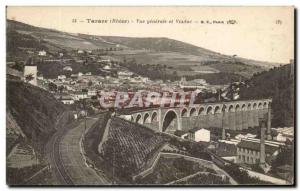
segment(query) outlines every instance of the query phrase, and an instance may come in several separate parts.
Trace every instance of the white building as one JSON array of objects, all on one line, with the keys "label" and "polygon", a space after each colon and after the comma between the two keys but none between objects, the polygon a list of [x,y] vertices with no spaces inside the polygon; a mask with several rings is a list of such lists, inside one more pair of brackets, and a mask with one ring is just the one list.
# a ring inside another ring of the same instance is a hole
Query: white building
[{"label": "white building", "polygon": [[79,54],[83,54],[85,52],[82,50],[78,50],[77,53]]},{"label": "white building", "polygon": [[73,100],[75,100],[79,101],[79,100],[88,98],[88,95],[86,93],[82,92],[75,92],[77,93],[73,94]]},{"label": "white building", "polygon": [[47,52],[46,54],[46,51],[42,50],[38,52],[38,55],[41,56],[46,56]]},{"label": "white building", "polygon": [[62,69],[65,71],[72,71],[72,67],[70,66],[66,66]]},{"label": "white building", "polygon": [[25,65],[24,70],[24,81],[36,86],[37,84],[37,66],[35,65]]},{"label": "white building", "polygon": [[102,68],[105,70],[110,70],[112,68],[108,65],[106,65]]},{"label": "white building", "polygon": [[64,75],[59,75],[58,78],[58,80],[64,81],[66,78],[66,76]]},{"label": "white building", "polygon": [[121,79],[128,79],[134,74],[132,72],[124,71],[119,71],[118,73],[118,77]]},{"label": "white building", "polygon": [[294,138],[294,127],[286,127],[282,128],[278,128],[274,130],[279,134],[276,136],[276,140],[280,142],[286,142],[288,140],[292,141]]},{"label": "white building", "polygon": [[210,142],[210,131],[202,128],[203,129],[198,129],[197,128],[189,130],[190,134],[190,139],[191,139],[197,142]]},{"label": "white building", "polygon": [[74,100],[70,98],[71,99],[62,99],[60,100],[64,103],[63,104],[69,105],[74,104]]},{"label": "white building", "polygon": [[257,135],[252,134],[248,133],[246,135],[240,134],[237,135],[236,134],[235,139],[239,140],[251,138],[255,138]]},{"label": "white building", "polygon": [[87,95],[90,96],[96,96],[97,94],[97,90],[88,90],[88,91]]}]

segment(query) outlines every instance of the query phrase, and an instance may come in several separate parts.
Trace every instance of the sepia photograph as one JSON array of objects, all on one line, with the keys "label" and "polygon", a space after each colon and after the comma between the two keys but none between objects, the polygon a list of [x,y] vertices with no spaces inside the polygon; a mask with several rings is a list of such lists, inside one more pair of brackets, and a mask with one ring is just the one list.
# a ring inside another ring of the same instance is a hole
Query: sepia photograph
[{"label": "sepia photograph", "polygon": [[206,186],[230,187],[251,186],[295,186],[295,108],[295,82],[296,76],[295,55],[295,7],[288,6],[123,6],[6,6],[6,185],[11,186],[120,186],[159,186],[163,187]]}]

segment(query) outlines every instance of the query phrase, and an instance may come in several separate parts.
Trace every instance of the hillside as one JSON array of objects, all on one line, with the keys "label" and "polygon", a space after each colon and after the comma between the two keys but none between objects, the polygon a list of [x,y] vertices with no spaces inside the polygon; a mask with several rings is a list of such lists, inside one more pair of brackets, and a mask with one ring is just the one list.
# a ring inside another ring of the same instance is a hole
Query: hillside
[{"label": "hillside", "polygon": [[15,57],[27,57],[22,51],[17,51],[21,48],[32,48],[38,50],[43,49],[53,53],[69,51],[78,49],[91,50],[101,50],[103,54],[109,55],[113,58],[130,60],[135,59],[138,64],[147,65],[160,65],[165,67],[168,74],[173,74],[176,70],[178,76],[190,76],[210,74],[217,78],[226,73],[229,79],[233,75],[237,75],[249,78],[255,73],[263,71],[275,64],[275,63],[262,62],[258,61],[225,55],[190,44],[176,40],[167,38],[137,38],[131,37],[103,36],[67,33],[55,30],[36,27],[16,21],[7,20],[7,52],[9,61],[14,61]]},{"label": "hillside", "polygon": [[270,97],[273,99],[272,106],[273,117],[272,122],[273,127],[277,127],[279,126],[283,127],[288,126],[294,126],[294,102],[293,98],[294,90],[294,80],[291,74],[291,65],[289,64],[283,66],[274,68],[264,72],[259,73],[253,76],[247,83],[250,87],[242,87],[240,93],[241,99],[253,99],[266,98]]},{"label": "hillside", "polygon": [[189,55],[200,56],[204,58],[208,61],[225,60],[233,60],[237,62],[242,62],[248,65],[253,65],[265,67],[270,67],[276,63],[263,62],[239,57],[234,57],[216,52],[200,47],[187,43],[172,39],[166,38],[141,38],[129,37],[107,36],[102,36],[100,37],[106,41],[127,46],[134,49],[143,49],[155,51],[160,52],[175,52]]},{"label": "hillside", "polygon": [[132,176],[141,171],[151,160],[153,156],[159,149],[164,143],[164,139],[160,136],[156,134],[152,130],[145,128],[141,128],[141,127],[119,118],[112,118],[111,123],[109,128],[108,139],[103,143],[101,155],[106,162],[108,167],[114,166],[119,178],[125,180],[130,180],[131,176]]},{"label": "hillside", "polygon": [[46,91],[39,88],[23,82],[14,80],[7,80],[7,104],[6,109],[9,117],[7,123],[8,124],[17,124],[14,126],[18,126],[24,134],[26,139],[35,143],[34,147],[41,152],[44,145],[50,136],[55,130],[56,121],[60,120],[60,125],[62,125],[68,121],[68,116],[64,114],[65,108],[63,104],[59,102],[50,94]]}]

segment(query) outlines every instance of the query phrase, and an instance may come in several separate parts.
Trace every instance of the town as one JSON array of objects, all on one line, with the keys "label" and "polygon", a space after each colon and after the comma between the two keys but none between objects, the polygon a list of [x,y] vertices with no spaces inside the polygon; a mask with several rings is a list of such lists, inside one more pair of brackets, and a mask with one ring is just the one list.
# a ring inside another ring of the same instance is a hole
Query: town
[{"label": "town", "polygon": [[[90,35],[70,36],[66,33],[48,31],[76,41],[81,37],[84,45],[88,46],[92,43],[105,44],[106,48],[74,48],[70,49],[46,48],[43,44],[53,47],[41,34],[38,39],[24,35],[22,32],[10,31],[13,37],[32,42],[35,46],[27,47],[23,44],[12,43],[14,54],[9,54],[7,61],[7,136],[8,142],[7,159],[9,184],[18,185],[19,180],[21,184],[70,185],[121,185],[125,184],[140,185],[292,185],[294,181],[293,157],[294,147],[294,126],[287,114],[282,116],[281,107],[286,100],[293,100],[292,95],[280,96],[280,90],[288,87],[281,83],[294,80],[294,60],[283,66],[264,69],[247,78],[240,75],[223,73],[233,78],[221,78],[218,71],[208,66],[222,64],[238,68],[243,72],[242,68],[252,67],[239,60],[235,55],[219,59],[199,62],[206,70],[198,71],[192,76],[180,71],[184,67],[159,64],[143,64],[137,56],[144,55],[143,59],[153,61],[147,57],[153,54],[158,57],[156,52],[150,48],[129,48],[121,43],[120,37],[103,37]],[[272,93],[263,93],[269,91],[255,83],[256,77],[260,80],[277,75],[280,83],[272,83]],[[294,103],[289,101],[287,108],[291,111]],[[12,26],[24,27],[10,20]],[[155,41],[155,46],[164,40]],[[20,168],[25,175],[20,177]],[[173,41],[168,39],[168,47]],[[166,51],[164,56],[171,53]],[[216,81],[217,76],[222,80]]]}]

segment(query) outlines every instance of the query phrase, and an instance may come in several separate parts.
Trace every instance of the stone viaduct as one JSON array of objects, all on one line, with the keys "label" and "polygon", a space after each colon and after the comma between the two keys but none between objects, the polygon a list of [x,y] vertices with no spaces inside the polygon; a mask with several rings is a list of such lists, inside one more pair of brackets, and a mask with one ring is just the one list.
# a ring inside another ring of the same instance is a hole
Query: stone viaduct
[{"label": "stone viaduct", "polygon": [[263,118],[267,119],[267,134],[269,134],[271,129],[271,99],[264,99],[260,100],[249,100],[225,102],[195,104],[191,107],[186,106],[184,107],[178,107],[150,108],[132,111],[126,113],[120,114],[120,117],[146,126],[155,130],[162,132],[172,132],[179,130],[187,131],[195,127],[202,128],[208,128],[212,127],[223,128],[233,130],[241,130],[259,126],[259,118]]}]

